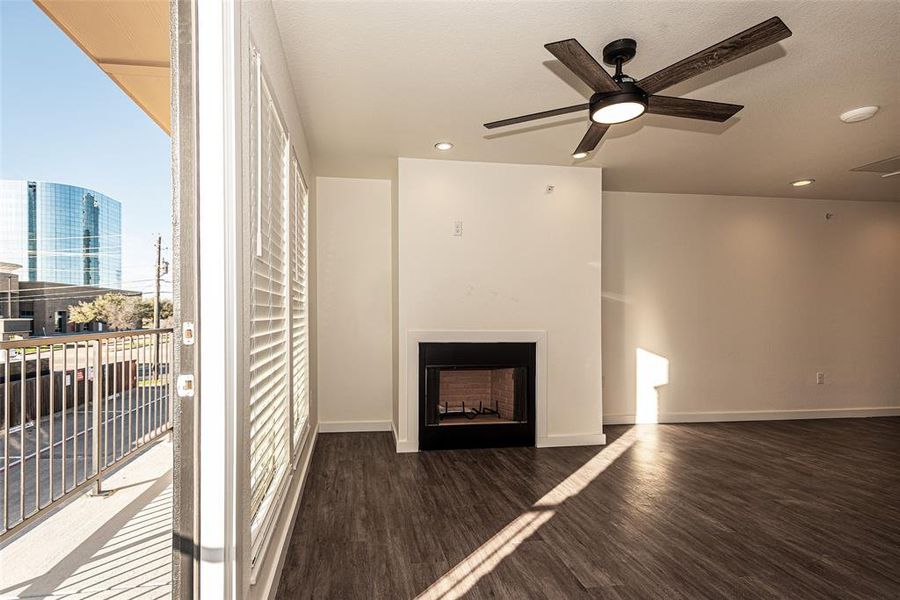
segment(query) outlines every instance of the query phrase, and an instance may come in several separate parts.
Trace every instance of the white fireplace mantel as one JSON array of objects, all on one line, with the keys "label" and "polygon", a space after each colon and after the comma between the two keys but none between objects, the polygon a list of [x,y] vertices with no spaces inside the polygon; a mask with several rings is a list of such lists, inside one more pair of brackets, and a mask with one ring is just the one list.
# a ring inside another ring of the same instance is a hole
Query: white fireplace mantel
[{"label": "white fireplace mantel", "polygon": [[547,332],[539,330],[438,330],[424,331],[407,331],[406,340],[405,371],[405,386],[401,388],[400,401],[400,428],[394,432],[398,452],[418,452],[419,386],[419,343],[435,342],[490,343],[502,342],[535,343],[536,441],[536,447],[605,444],[605,436],[598,432],[575,435],[548,435],[548,399]]}]

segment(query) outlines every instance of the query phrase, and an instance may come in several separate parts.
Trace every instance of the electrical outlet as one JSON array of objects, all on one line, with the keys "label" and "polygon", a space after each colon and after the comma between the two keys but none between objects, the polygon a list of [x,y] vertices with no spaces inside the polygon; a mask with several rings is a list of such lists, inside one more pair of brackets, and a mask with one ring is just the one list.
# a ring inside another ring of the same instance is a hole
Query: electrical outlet
[{"label": "electrical outlet", "polygon": [[462,237],[463,235],[463,222],[461,221],[456,221],[454,222],[454,226],[453,235],[456,237]]},{"label": "electrical outlet", "polygon": [[825,376],[824,372],[817,372],[816,375],[816,383],[819,384],[824,384],[825,382]]}]

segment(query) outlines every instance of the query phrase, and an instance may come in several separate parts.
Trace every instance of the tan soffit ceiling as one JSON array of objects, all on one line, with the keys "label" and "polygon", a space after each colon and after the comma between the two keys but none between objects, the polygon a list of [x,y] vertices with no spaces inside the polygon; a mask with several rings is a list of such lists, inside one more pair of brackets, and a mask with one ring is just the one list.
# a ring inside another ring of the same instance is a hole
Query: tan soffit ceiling
[{"label": "tan soffit ceiling", "polygon": [[[869,200],[900,200],[900,177],[882,179],[878,174],[849,172],[854,167],[900,154],[900,1],[755,1],[632,2],[308,2],[275,0],[274,9],[318,175],[388,178],[398,156],[562,165],[574,164],[570,156],[587,127],[587,115],[568,115],[493,131],[481,127],[487,121],[585,102],[590,93],[543,48],[544,43],[576,36],[595,56],[609,40],[630,36],[638,41],[638,54],[625,71],[640,78],[776,14],[795,34],[783,42],[666,90],[664,94],[742,104],[747,107],[724,125],[651,115],[612,128],[593,156],[579,165],[604,168],[604,188],[610,190]],[[869,103],[882,106],[875,119],[850,126],[839,121],[840,112]],[[793,189],[787,182],[808,176],[817,180],[814,186]],[[451,152],[438,153],[432,144],[446,138],[457,145]]]},{"label": "tan soffit ceiling", "polygon": [[169,1],[162,0],[35,0],[36,4],[136,103],[166,132],[170,134],[170,70]]}]

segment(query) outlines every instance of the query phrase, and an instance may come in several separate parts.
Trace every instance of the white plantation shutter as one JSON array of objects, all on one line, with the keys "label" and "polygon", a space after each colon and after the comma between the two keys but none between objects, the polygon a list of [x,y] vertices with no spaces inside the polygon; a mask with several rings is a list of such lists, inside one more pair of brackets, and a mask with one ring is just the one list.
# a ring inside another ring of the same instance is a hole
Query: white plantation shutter
[{"label": "white plantation shutter", "polygon": [[286,477],[290,462],[289,418],[288,319],[288,299],[287,136],[266,83],[257,68],[257,84],[251,92],[255,97],[255,114],[251,114],[251,140],[255,142],[254,163],[256,202],[251,203],[252,251],[249,360],[250,514],[251,542],[256,550],[277,510],[277,500]]},{"label": "white plantation shutter", "polygon": [[249,379],[249,451],[250,545],[254,561],[265,546],[272,523],[281,508],[284,490],[290,476],[292,460],[298,455],[308,429],[309,397],[308,212],[308,191],[299,163],[290,150],[290,141],[262,72],[259,54],[253,51],[255,82],[251,87],[251,181],[254,194],[250,216],[251,230],[250,243],[252,295],[250,302]]},{"label": "white plantation shutter", "polygon": [[298,451],[306,429],[309,409],[308,310],[308,192],[296,158],[291,160],[291,179],[290,252],[290,274],[291,300],[290,305],[292,350],[291,354],[292,400],[292,449]]}]

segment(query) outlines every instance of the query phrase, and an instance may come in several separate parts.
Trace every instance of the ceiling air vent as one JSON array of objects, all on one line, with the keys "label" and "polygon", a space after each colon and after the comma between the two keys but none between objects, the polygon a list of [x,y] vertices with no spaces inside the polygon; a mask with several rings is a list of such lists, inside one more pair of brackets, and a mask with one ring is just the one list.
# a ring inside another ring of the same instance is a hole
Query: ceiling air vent
[{"label": "ceiling air vent", "polygon": [[858,172],[869,172],[881,174],[881,177],[889,177],[900,174],[900,155],[896,156],[871,163],[851,169],[851,171]]}]

